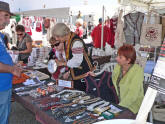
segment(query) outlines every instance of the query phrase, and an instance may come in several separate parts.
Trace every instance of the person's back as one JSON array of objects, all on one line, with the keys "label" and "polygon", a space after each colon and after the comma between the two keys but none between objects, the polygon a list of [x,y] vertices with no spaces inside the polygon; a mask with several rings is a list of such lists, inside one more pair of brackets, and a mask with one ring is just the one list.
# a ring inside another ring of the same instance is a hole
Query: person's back
[{"label": "person's back", "polygon": [[[99,23],[93,30],[91,34],[92,40],[93,40],[93,44],[95,48],[101,48],[101,38],[102,24],[102,19],[99,19]],[[106,26],[105,25],[103,31],[104,29],[103,41],[103,47],[105,47],[105,43],[109,41],[110,39],[110,28],[109,28]]]}]

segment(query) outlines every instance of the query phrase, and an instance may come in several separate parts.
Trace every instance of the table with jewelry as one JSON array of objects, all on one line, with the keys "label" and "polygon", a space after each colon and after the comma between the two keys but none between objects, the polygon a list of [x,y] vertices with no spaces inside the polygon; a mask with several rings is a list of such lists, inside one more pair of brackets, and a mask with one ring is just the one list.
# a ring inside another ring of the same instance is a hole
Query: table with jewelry
[{"label": "table with jewelry", "polygon": [[26,108],[35,114],[36,118],[40,123],[45,124],[61,124],[65,123],[72,124],[76,124],[80,123],[85,124],[89,124],[94,123],[99,121],[122,117],[123,118],[129,118],[129,114],[128,110],[117,105],[111,103],[104,100],[99,97],[92,96],[81,91],[71,89],[67,89],[63,87],[59,86],[57,86],[55,82],[49,81],[41,81],[34,77],[33,81],[37,83],[33,84],[35,83],[26,86],[22,84],[17,84],[13,86],[13,95],[16,101],[23,105]]}]

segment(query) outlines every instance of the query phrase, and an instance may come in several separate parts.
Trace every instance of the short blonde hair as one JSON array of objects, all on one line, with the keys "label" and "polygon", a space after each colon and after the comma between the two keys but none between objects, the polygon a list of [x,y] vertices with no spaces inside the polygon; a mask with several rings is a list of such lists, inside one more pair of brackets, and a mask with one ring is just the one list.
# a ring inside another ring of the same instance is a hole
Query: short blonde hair
[{"label": "short blonde hair", "polygon": [[80,18],[76,20],[76,25],[78,23],[81,27],[83,24],[83,19]]},{"label": "short blonde hair", "polygon": [[62,36],[62,37],[70,33],[70,29],[69,28],[66,24],[62,23],[58,23],[53,27],[52,31],[52,35],[53,37],[56,36]]}]

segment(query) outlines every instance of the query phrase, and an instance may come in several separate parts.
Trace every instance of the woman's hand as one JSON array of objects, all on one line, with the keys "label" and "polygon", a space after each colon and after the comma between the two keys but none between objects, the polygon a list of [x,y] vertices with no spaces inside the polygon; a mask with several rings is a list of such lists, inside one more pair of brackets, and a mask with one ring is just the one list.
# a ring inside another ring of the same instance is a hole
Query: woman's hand
[{"label": "woman's hand", "polygon": [[96,75],[94,72],[90,71],[86,73],[86,76],[90,76],[88,75],[95,77]]},{"label": "woman's hand", "polygon": [[59,66],[66,66],[66,62],[65,61],[61,61],[57,59],[55,59],[55,61],[58,67]]},{"label": "woman's hand", "polygon": [[69,78],[70,74],[69,70],[68,72],[64,73],[63,75],[63,79],[66,80]]},{"label": "woman's hand", "polygon": [[15,54],[19,54],[19,51],[17,50],[13,50],[14,55]]}]

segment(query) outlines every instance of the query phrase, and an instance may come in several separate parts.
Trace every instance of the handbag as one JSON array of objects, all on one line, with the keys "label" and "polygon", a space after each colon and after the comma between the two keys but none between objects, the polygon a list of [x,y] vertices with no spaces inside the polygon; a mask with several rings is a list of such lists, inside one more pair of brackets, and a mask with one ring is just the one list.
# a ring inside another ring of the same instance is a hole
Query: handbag
[{"label": "handbag", "polygon": [[[155,47],[160,46],[162,41],[162,36],[161,38],[162,34],[162,25],[160,24],[155,24],[157,23],[153,24],[147,24],[149,23],[145,24],[145,22],[142,27],[141,35],[140,40],[140,44],[145,45],[149,45]],[[155,18],[156,20],[156,17]],[[149,21],[149,18],[148,19]]]}]

